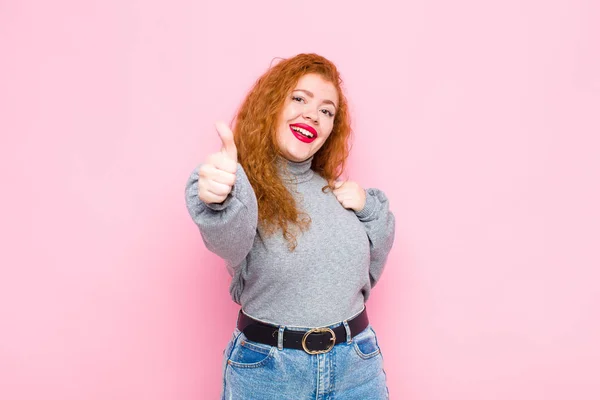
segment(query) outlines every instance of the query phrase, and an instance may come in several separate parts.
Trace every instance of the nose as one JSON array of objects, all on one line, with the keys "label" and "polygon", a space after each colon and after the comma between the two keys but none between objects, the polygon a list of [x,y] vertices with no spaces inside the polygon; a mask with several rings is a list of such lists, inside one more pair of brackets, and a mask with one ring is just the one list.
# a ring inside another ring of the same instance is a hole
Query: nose
[{"label": "nose", "polygon": [[319,123],[318,118],[318,112],[315,108],[310,106],[311,105],[307,105],[304,110],[303,114],[303,118],[311,120],[314,124],[318,124]]}]

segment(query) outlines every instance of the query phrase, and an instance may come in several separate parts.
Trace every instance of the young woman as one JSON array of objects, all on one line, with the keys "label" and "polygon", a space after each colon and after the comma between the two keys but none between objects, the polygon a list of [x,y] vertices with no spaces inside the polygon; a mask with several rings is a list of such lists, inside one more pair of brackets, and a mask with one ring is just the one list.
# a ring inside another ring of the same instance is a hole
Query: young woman
[{"label": "young woman", "polygon": [[258,79],[239,109],[232,132],[225,124],[216,124],[222,143],[221,151],[210,155],[191,175],[186,186],[187,207],[208,249],[223,258],[232,277],[230,292],[233,300],[241,306],[233,336],[224,353],[222,399],[320,399],[388,399],[383,361],[376,337],[367,317],[365,304],[372,288],[380,277],[394,238],[395,222],[384,193],[377,189],[364,189],[356,182],[340,180],[349,151],[350,120],[339,74],[334,64],[317,54],[301,54],[279,62]]}]

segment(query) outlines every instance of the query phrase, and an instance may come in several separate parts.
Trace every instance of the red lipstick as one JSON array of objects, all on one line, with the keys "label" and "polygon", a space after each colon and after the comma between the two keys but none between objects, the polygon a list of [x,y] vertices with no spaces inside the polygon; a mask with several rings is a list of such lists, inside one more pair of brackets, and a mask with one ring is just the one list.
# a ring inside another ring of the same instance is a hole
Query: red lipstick
[{"label": "red lipstick", "polygon": [[[294,124],[289,124],[291,131],[297,139],[305,143],[310,143],[314,141],[318,136],[316,130],[312,127],[306,124],[300,123]],[[310,137],[306,133],[313,135]]]}]

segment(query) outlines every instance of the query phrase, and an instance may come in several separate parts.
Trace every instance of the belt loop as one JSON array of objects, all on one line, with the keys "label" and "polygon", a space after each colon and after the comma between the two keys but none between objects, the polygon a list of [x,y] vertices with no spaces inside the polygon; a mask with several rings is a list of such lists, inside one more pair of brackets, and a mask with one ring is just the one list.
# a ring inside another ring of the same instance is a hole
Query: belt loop
[{"label": "belt loop", "polygon": [[352,338],[350,328],[346,319],[345,321],[344,319],[343,323],[344,327],[345,327],[347,339],[346,342],[348,344],[352,343]]},{"label": "belt loop", "polygon": [[278,344],[277,346],[279,351],[283,350],[283,336],[285,328],[283,325],[279,327],[278,336]]}]

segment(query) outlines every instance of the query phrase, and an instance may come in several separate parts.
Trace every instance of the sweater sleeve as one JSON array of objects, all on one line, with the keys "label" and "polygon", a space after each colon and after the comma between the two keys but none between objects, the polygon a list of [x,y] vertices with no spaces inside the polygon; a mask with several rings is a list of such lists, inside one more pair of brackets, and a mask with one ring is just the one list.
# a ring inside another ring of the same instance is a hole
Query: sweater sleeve
[{"label": "sweater sleeve", "polygon": [[356,212],[358,219],[363,223],[369,240],[370,248],[370,274],[371,286],[375,285],[381,276],[389,253],[394,242],[395,228],[395,217],[389,209],[389,203],[387,198],[383,192],[377,189],[370,188],[366,190],[366,200],[365,207],[360,212]]},{"label": "sweater sleeve", "polygon": [[223,203],[204,203],[199,197],[198,192],[199,166],[193,171],[187,182],[185,192],[187,208],[191,217],[198,227],[207,249],[221,257],[226,261],[228,272],[233,276],[236,267],[240,265],[250,251],[252,247],[256,233],[258,217],[258,205],[254,191],[241,165],[238,164],[235,183],[230,194]]}]

